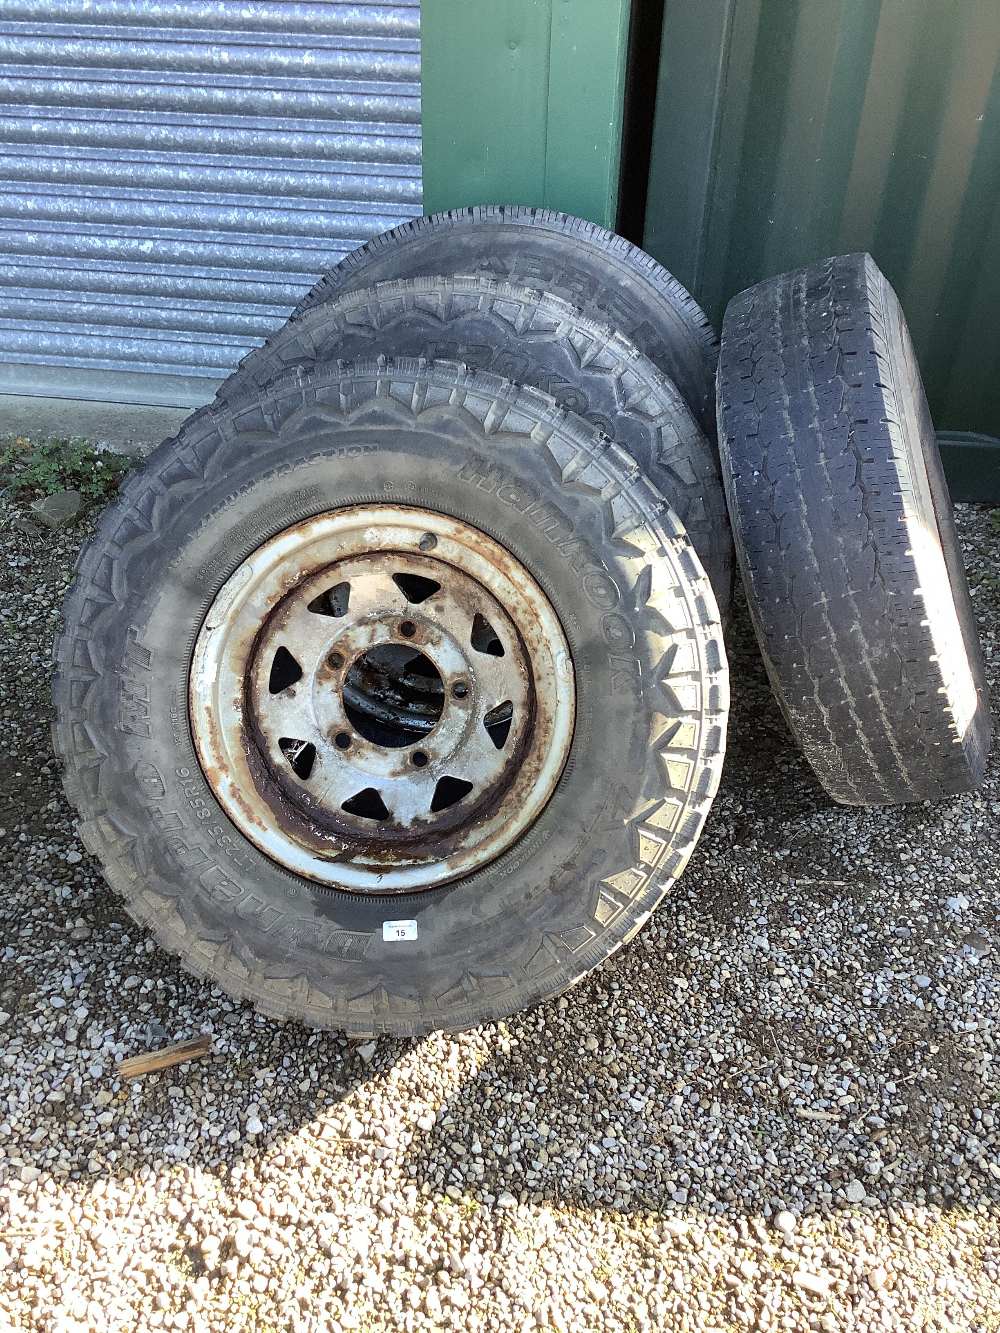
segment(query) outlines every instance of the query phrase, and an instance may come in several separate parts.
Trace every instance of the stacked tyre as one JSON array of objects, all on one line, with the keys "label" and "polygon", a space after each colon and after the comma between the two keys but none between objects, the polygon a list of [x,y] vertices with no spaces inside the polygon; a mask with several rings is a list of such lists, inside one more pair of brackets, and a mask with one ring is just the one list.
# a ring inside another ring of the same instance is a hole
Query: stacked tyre
[{"label": "stacked tyre", "polygon": [[[56,743],[85,840],[132,913],[191,969],[273,1015],[362,1034],[458,1029],[505,1015],[569,987],[636,933],[687,864],[719,782],[729,708],[722,624],[730,609],[733,533],[755,626],[783,710],[818,775],[835,799],[867,804],[962,791],[980,778],[990,735],[981,665],[939,463],[898,303],[868,258],[851,256],[744,292],[728,311],[721,350],[694,299],[647,254],[587,222],[537,210],[488,207],[419,220],[365,245],[320,281],[291,317],[129,481],[81,557],[58,650]],[[720,436],[714,441],[717,361]]]}]

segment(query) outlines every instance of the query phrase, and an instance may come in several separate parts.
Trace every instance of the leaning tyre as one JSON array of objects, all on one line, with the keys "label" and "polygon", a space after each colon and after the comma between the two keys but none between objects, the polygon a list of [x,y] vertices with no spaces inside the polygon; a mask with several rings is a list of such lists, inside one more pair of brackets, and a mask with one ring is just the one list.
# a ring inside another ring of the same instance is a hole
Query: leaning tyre
[{"label": "leaning tyre", "polygon": [[386,280],[432,275],[483,274],[546,290],[581,308],[586,316],[619,329],[674,381],[704,430],[714,439],[714,379],[718,342],[702,309],[676,278],[641,249],[591,222],[549,210],[515,206],[484,206],[451,211],[421,218],[380,235],[353,252],[319,280],[299,304],[293,316],[333,295]]},{"label": "leaning tyre", "polygon": [[991,728],[983,663],[936,439],[905,320],[894,291],[869,256],[855,253],[783,275],[745,291],[731,303],[725,317],[718,380],[720,450],[737,551],[754,623],[775,692],[798,743],[827,791],[843,804],[878,805],[940,797],[972,789],[982,780]]},{"label": "leaning tyre", "polygon": [[483,277],[433,277],[384,283],[331,297],[291,321],[264,346],[251,352],[219,391],[219,401],[230,401],[251,383],[261,388],[289,367],[375,356],[445,358],[494,372],[552,395],[561,406],[579,413],[622,445],[641,466],[681,520],[712,583],[721,611],[728,612],[732,574],[732,541],[716,453],[671,380],[622,335],[603,323],[591,320],[557,297]]},{"label": "leaning tyre", "polygon": [[129,481],[81,557],[58,648],[55,739],[85,840],[129,908],[187,967],[273,1015],[360,1033],[412,1034],[488,1021],[564,989],[632,936],[682,869],[698,836],[720,775],[727,711],[727,674],[715,600],[682,528],[624,453],[539,393],[443,363],[399,362],[299,371],[236,402],[203,410]]}]

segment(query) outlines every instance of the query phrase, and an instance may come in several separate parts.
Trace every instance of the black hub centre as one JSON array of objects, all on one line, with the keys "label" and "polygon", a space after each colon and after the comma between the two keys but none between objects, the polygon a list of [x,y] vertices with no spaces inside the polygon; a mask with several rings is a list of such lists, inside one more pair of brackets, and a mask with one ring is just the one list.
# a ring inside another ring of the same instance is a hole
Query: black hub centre
[{"label": "black hub centre", "polygon": [[372,743],[392,749],[412,745],[426,737],[439,720],[444,706],[444,686],[440,673],[428,657],[409,645],[386,643],[374,647],[361,654],[353,663],[347,673],[343,689],[344,708],[348,718],[359,734]]}]

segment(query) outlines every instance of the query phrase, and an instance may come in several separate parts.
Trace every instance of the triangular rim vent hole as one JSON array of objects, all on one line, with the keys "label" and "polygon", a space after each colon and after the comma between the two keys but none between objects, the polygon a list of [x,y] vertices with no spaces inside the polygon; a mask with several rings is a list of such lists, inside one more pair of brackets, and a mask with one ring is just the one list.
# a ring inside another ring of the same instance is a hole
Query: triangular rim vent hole
[{"label": "triangular rim vent hole", "polygon": [[403,572],[393,574],[392,579],[410,603],[417,604],[424,602],[440,589],[441,584],[435,580],[416,574]]},{"label": "triangular rim vent hole", "polygon": [[505,655],[505,650],[494,629],[482,614],[477,612],[474,616],[471,637],[471,645],[474,650],[481,653],[501,657]]},{"label": "triangular rim vent hole", "polygon": [[436,813],[446,809],[456,804],[472,791],[473,783],[447,775],[438,780],[430,807],[432,813]]},{"label": "triangular rim vent hole", "polygon": [[370,787],[360,791],[342,804],[341,809],[345,812],[360,818],[371,820],[377,822],[385,822],[391,818],[390,812],[376,789]]},{"label": "triangular rim vent hole", "polygon": [[348,610],[351,587],[349,582],[343,581],[321,593],[308,604],[308,610],[313,613],[338,618],[344,616]]},{"label": "triangular rim vent hole", "polygon": [[269,691],[272,695],[277,694],[295,684],[303,675],[302,668],[292,654],[283,646],[279,646],[276,651],[270,669],[268,687]]},{"label": "triangular rim vent hole", "polygon": [[306,781],[311,775],[316,759],[316,748],[313,743],[294,738],[279,738],[279,747],[295,773],[301,780]]},{"label": "triangular rim vent hole", "polygon": [[483,720],[483,724],[495,747],[499,750],[503,749],[509,736],[513,718],[513,708],[511,700],[507,700],[499,704],[488,712]]}]

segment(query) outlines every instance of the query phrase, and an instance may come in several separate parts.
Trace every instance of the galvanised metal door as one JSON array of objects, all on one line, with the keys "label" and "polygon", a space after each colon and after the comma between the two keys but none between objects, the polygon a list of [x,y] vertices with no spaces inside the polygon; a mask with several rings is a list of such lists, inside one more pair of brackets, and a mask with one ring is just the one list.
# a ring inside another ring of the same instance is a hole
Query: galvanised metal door
[{"label": "galvanised metal door", "polygon": [[367,4],[253,0],[0,0],[0,391],[177,405],[204,403],[247,349],[280,323],[319,273],[375,233],[421,213],[419,0]]}]

